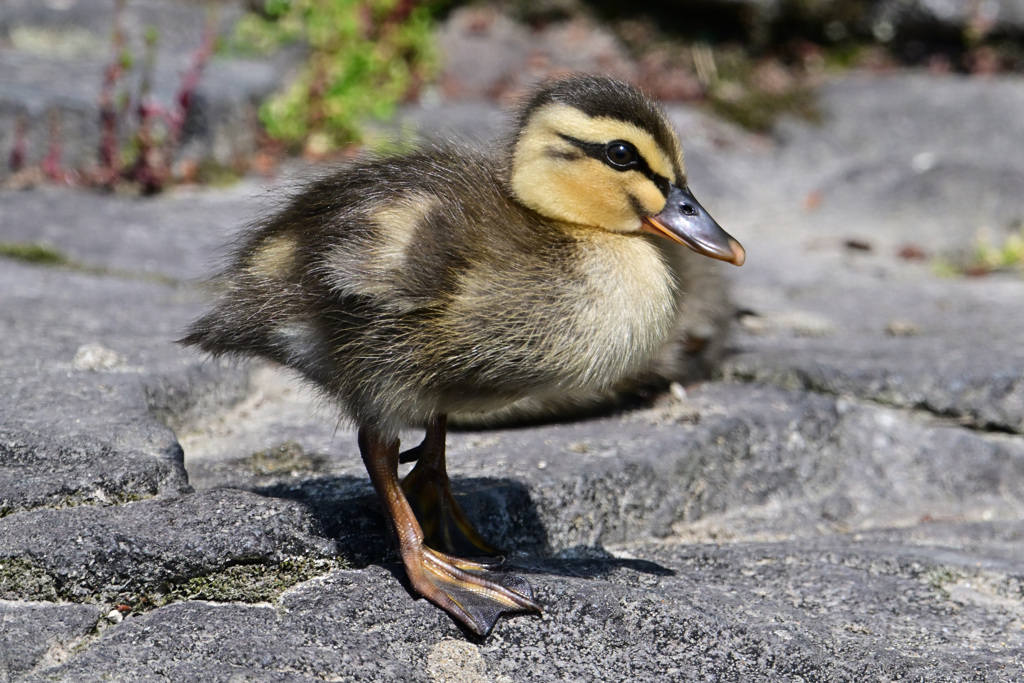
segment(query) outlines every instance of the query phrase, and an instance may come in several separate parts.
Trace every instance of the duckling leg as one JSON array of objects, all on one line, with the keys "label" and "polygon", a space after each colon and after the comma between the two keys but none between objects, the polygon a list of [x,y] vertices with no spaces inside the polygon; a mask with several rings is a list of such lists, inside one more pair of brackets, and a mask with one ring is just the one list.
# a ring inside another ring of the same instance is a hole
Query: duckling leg
[{"label": "duckling leg", "polygon": [[[402,481],[402,489],[423,529],[426,544],[430,547],[452,555],[471,557],[483,564],[498,566],[503,562],[500,552],[484,540],[468,519],[452,494],[446,468],[445,448],[446,416],[442,415],[437,417],[428,424],[423,442],[418,446],[400,455],[400,462],[417,461],[416,467]],[[485,559],[480,556],[492,556]]]},{"label": "duckling leg", "polygon": [[415,590],[477,634],[486,636],[503,613],[541,612],[540,606],[533,598],[529,585],[517,577],[490,571],[487,564],[462,559],[428,548],[424,542],[424,534],[407,500],[398,477],[399,440],[386,441],[372,429],[360,428],[358,438],[361,454],[394,536],[411,584]]}]

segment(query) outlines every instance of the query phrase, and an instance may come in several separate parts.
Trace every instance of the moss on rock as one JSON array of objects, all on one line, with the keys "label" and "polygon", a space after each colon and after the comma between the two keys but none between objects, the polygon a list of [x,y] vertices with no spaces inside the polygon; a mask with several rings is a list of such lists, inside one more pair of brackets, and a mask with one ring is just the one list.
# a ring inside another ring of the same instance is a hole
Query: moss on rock
[{"label": "moss on rock", "polygon": [[45,570],[25,558],[17,557],[0,558],[0,599],[13,600],[56,601],[62,597],[59,592],[56,580]]}]

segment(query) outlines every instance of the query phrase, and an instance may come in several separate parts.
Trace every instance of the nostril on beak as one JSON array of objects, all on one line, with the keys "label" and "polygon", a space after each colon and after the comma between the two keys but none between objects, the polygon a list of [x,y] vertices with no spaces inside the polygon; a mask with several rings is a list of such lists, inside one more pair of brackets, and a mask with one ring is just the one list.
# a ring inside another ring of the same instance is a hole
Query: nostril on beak
[{"label": "nostril on beak", "polygon": [[680,210],[684,216],[693,216],[697,214],[695,207],[687,203],[681,203],[680,206]]}]

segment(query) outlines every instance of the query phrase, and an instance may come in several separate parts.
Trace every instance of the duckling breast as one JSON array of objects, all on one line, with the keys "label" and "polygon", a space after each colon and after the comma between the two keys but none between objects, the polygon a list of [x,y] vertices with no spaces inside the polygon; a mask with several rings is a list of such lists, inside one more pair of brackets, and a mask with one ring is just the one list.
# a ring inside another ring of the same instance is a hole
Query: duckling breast
[{"label": "duckling breast", "polygon": [[595,230],[580,239],[576,266],[583,284],[579,305],[575,306],[570,330],[564,341],[566,351],[572,360],[572,374],[577,377],[579,388],[604,388],[644,368],[666,343],[674,327],[678,311],[677,278],[661,245],[647,236],[627,235]]}]

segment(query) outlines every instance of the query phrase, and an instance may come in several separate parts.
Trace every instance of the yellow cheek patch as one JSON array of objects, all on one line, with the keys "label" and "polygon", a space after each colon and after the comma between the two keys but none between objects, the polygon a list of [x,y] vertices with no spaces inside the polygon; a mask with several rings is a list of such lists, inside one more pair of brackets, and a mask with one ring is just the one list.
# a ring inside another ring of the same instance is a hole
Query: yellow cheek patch
[{"label": "yellow cheek patch", "polygon": [[666,197],[650,180],[637,173],[630,173],[626,186],[629,194],[638,201],[645,215],[654,215],[660,213],[666,205]]},{"label": "yellow cheek patch", "polygon": [[277,235],[269,238],[253,252],[250,258],[249,270],[256,275],[268,278],[283,279],[287,277],[294,271],[297,261],[298,245],[293,237],[289,235]]},{"label": "yellow cheek patch", "polygon": [[604,144],[613,140],[624,140],[635,146],[652,171],[672,181],[677,181],[672,153],[682,163],[677,141],[673,135],[674,150],[662,150],[650,133],[632,124],[605,117],[591,118],[576,109],[563,105],[550,105],[533,114],[520,134],[514,154],[511,180],[512,190],[520,202],[548,217],[618,232],[637,231],[641,226],[641,216],[659,213],[665,205],[665,197],[650,179],[638,171],[618,171],[599,160],[583,155],[578,148],[564,139],[563,135],[588,142]]},{"label": "yellow cheek patch", "polygon": [[[613,170],[597,160],[589,159],[585,163],[573,162],[572,172],[566,174],[566,181],[563,186],[561,201],[571,205],[572,214],[576,222],[619,232],[632,231],[639,228],[639,219],[624,189],[622,173]],[[650,184],[646,179],[640,179]]]},{"label": "yellow cheek patch", "polygon": [[[617,231],[629,231],[640,229],[640,220],[624,191],[621,175],[596,159],[584,158],[570,160],[547,156],[526,164],[513,178],[513,189],[518,199],[524,204],[544,215],[555,219]],[[656,191],[652,183],[641,178]]]}]

